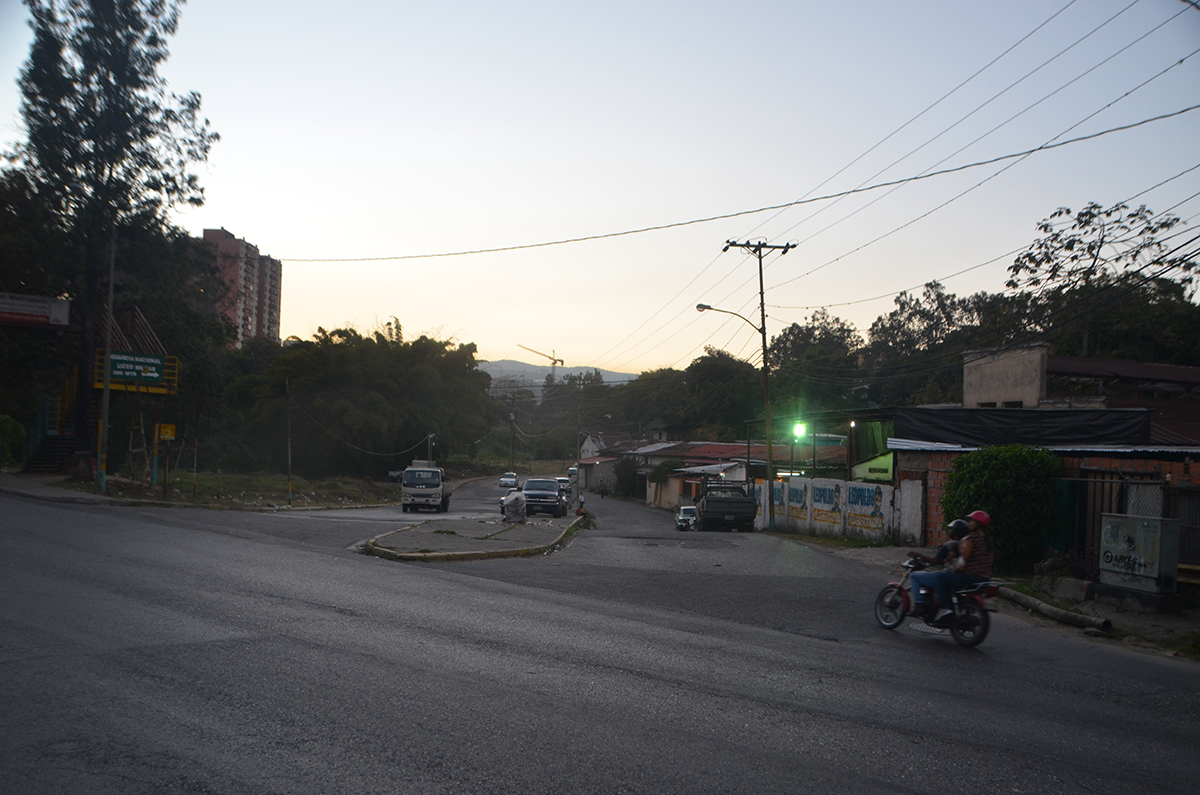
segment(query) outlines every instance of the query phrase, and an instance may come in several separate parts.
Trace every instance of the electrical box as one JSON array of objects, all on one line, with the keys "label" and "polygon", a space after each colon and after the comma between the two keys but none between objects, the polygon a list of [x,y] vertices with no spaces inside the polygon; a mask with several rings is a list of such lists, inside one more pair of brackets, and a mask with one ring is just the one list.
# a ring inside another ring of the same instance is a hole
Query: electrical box
[{"label": "electrical box", "polygon": [[1153,594],[1175,594],[1177,578],[1179,545],[1179,520],[1106,513],[1102,515],[1100,546],[1099,579],[1100,584]]}]

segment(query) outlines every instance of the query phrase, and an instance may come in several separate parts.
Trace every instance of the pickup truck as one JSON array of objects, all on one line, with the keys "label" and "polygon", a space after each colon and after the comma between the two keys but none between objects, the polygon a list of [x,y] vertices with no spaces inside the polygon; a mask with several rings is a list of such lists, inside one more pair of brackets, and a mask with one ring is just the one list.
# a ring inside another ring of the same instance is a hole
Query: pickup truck
[{"label": "pickup truck", "polygon": [[709,480],[704,482],[701,497],[697,507],[697,525],[699,530],[715,530],[723,527],[744,531],[752,531],[755,518],[757,514],[757,502],[751,489],[752,484],[744,481]]}]

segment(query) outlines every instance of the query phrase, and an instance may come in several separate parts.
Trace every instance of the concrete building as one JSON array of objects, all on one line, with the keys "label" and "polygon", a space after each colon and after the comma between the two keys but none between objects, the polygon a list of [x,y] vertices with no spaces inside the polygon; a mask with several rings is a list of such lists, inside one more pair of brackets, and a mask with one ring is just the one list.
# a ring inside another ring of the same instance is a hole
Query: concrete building
[{"label": "concrete building", "polygon": [[280,342],[280,317],[282,266],[280,261],[259,253],[257,247],[223,229],[204,229],[203,239],[216,256],[218,272],[230,289],[229,300],[224,312],[237,328],[237,347],[242,347],[248,340],[263,337]]}]

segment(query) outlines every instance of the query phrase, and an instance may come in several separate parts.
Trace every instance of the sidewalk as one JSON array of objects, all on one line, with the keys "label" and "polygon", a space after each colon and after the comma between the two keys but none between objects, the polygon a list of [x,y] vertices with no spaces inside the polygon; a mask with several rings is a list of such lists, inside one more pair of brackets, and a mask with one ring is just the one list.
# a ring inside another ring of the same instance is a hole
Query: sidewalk
[{"label": "sidewalk", "polygon": [[429,561],[466,560],[544,554],[564,544],[573,534],[583,517],[569,516],[557,519],[541,516],[520,523],[504,523],[498,519],[434,519],[389,532],[367,541],[364,551],[379,557],[395,560],[420,560]]},{"label": "sidewalk", "polygon": [[63,480],[62,474],[35,475],[17,475],[0,471],[0,494],[31,498],[48,501],[79,504],[94,504],[115,505],[126,504],[126,501],[112,498],[97,494],[90,494],[52,485]]}]

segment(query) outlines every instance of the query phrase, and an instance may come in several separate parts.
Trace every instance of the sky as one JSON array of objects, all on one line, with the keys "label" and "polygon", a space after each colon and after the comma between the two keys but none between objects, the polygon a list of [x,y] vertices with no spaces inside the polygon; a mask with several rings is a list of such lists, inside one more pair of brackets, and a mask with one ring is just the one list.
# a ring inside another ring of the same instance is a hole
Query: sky
[{"label": "sky", "polygon": [[[768,336],[822,308],[866,333],[875,318],[893,309],[896,294],[938,279],[955,295],[1002,291],[1011,260],[1038,236],[1037,223],[1059,208],[1127,201],[1198,223],[1200,113],[1200,75],[1200,8],[1183,0],[1057,0],[978,2],[863,0],[857,3],[744,1],[444,2],[195,0],[184,9],[163,73],[175,93],[198,92],[219,142],[197,170],[207,194],[204,207],[175,212],[174,221],[192,234],[220,226],[283,262],[281,335],[309,339],[318,327],[371,331],[395,316],[409,339],[421,334],[476,345],[480,359],[549,363],[520,345],[561,358],[566,365],[635,373],[666,367],[684,368],[709,345],[760,363],[758,261],[726,240],[797,244],[763,260]],[[28,11],[16,0],[0,2],[0,139],[2,149],[23,138],[16,81],[29,49]],[[1088,135],[1087,140],[981,166],[971,165]],[[700,302],[745,316],[696,312]]]}]

